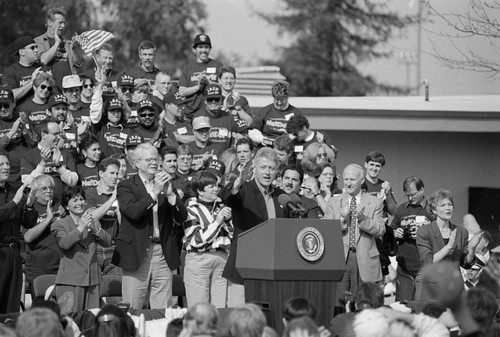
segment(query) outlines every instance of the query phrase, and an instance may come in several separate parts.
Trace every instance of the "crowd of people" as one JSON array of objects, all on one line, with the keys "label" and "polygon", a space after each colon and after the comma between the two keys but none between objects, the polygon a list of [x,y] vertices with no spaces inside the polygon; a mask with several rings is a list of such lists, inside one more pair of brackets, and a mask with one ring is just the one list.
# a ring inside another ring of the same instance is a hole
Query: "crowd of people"
[{"label": "crowd of people", "polygon": [[[332,300],[336,314],[345,314],[347,296],[369,291],[359,299],[375,297],[388,278],[396,282],[396,301],[434,301],[443,290],[438,273],[424,275],[421,268],[444,261],[451,262],[455,271],[464,268],[465,288],[475,289],[479,284],[491,289],[493,298],[500,296],[494,273],[483,272],[489,262],[491,236],[476,226],[474,231],[452,223],[454,199],[450,191],[440,189],[426,199],[423,180],[412,174],[401,185],[408,201],[397,204],[391,183],[379,177],[386,162],[383,154],[372,150],[361,164],[349,164],[338,173],[334,163],[339,152],[328,133],[312,130],[305,114],[289,103],[290,87],[286,81],[276,81],[271,87],[272,103],[254,112],[250,107],[250,102],[235,90],[236,70],[209,57],[212,45],[209,35],[199,34],[193,40],[194,59],[187,62],[177,83],[155,66],[156,44],[143,40],[138,47],[139,62],[127,69],[113,69],[114,48],[108,42],[96,50],[93,58],[86,57],[79,39],[63,40],[66,14],[62,9],[50,9],[47,14],[47,31],[38,37],[20,36],[14,44],[19,61],[4,70],[0,92],[0,188],[0,313],[19,312],[23,282],[34,297],[34,280],[44,274],[56,274],[56,297],[71,299],[70,313],[99,307],[101,275],[121,275],[123,300],[133,309],[172,307],[173,274],[182,274],[189,308],[205,302],[205,308],[245,308],[244,282],[236,267],[238,235],[271,218],[313,218],[341,225],[346,270]],[[397,316],[378,309],[367,321],[382,314],[389,321],[398,320],[428,328],[435,323],[422,318]],[[245,329],[243,316],[256,314],[248,307],[249,313],[235,311],[233,336],[239,336],[238,329]],[[321,333],[312,321],[303,320],[296,324],[312,336]],[[390,256],[395,256],[398,268],[392,272]]]}]

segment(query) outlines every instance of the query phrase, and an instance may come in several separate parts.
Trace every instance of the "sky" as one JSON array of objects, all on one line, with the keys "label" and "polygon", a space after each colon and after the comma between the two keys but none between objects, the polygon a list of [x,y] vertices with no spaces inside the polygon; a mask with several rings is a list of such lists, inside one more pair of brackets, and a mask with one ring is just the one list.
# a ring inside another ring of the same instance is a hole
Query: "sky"
[{"label": "sky", "polygon": [[[259,65],[258,60],[277,57],[276,47],[285,46],[292,42],[288,35],[279,36],[276,27],[269,25],[253,13],[257,10],[269,14],[278,13],[282,7],[281,0],[202,0],[206,5],[208,14],[207,31],[212,40],[213,52],[221,51],[235,62],[234,66]],[[463,95],[498,94],[500,79],[494,79],[482,73],[448,68],[433,56],[433,44],[449,55],[458,55],[459,51],[447,39],[439,37],[439,33],[454,33],[440,18],[433,18],[431,22],[423,23],[421,79],[429,81],[430,95]],[[374,61],[360,66],[362,71],[373,76],[380,82],[388,84],[406,86],[408,82],[412,86],[416,85],[416,63],[408,65],[405,60],[398,57],[391,57],[385,60]],[[415,52],[417,44],[417,27],[411,27],[402,37],[391,40],[387,47],[391,54],[403,52]],[[469,48],[493,59],[500,57],[490,45],[490,41],[484,38],[468,38],[454,41],[461,50]],[[470,0],[432,0],[431,3],[444,13],[463,13],[467,11]],[[418,0],[386,0],[390,8],[400,13],[418,13]],[[492,13],[498,21],[500,13]]]}]

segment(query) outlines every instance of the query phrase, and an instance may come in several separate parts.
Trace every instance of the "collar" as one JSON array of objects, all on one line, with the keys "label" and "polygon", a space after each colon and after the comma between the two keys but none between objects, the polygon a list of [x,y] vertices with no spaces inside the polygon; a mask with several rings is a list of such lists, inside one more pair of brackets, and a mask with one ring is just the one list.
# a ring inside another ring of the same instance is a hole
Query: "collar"
[{"label": "collar", "polygon": [[138,171],[137,174],[142,181],[145,187],[148,183],[151,183],[154,179],[154,177],[150,179],[148,179],[145,177],[144,177],[142,172]]},{"label": "collar", "polygon": [[274,191],[274,186],[271,184],[268,191],[261,185],[258,182],[254,177],[254,179],[255,183],[260,191],[263,195],[271,195]]},{"label": "collar", "polygon": [[[361,201],[361,196],[362,192],[361,191],[355,196],[354,197],[356,200],[356,204],[358,204],[359,205]],[[353,197],[352,196],[348,194],[349,201],[349,205]]]},{"label": "collar", "polygon": [[423,208],[424,209],[426,209],[428,202],[426,198],[424,196],[424,198],[421,203],[420,203],[417,205],[412,205],[408,202],[407,201],[406,207],[415,207],[419,206]]},{"label": "collar", "polygon": [[101,183],[99,183],[96,188],[97,194],[100,195],[112,195],[113,192],[109,192],[105,190],[104,189],[104,188]]},{"label": "collar", "polygon": [[121,130],[122,132],[123,130],[123,126],[120,124],[116,125],[116,126],[112,124],[109,121],[107,124],[107,128],[112,128],[112,127],[116,128],[120,128]]}]

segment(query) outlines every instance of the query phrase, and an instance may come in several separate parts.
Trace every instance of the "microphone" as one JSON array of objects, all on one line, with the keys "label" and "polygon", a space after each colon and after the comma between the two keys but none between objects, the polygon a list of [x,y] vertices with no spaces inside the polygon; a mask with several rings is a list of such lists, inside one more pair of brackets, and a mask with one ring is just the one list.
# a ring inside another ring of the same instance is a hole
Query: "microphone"
[{"label": "microphone", "polygon": [[289,196],[292,201],[297,209],[298,209],[300,213],[305,214],[306,212],[306,210],[301,203],[301,200],[299,196],[295,194],[290,194]]},{"label": "microphone", "polygon": [[280,196],[279,194],[278,200],[279,204],[285,207],[290,209],[295,213],[297,213],[301,211],[296,207],[293,204],[293,202],[289,195],[285,194],[281,194]]}]

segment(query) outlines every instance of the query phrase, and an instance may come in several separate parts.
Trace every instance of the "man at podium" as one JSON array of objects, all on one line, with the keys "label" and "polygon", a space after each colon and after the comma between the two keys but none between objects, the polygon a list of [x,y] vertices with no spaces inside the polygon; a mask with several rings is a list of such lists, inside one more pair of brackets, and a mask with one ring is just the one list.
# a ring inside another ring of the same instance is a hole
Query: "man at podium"
[{"label": "man at podium", "polygon": [[229,256],[222,276],[229,280],[228,293],[228,307],[233,307],[241,305],[245,303],[244,294],[243,279],[235,267],[238,235],[243,232],[271,218],[286,218],[288,213],[278,202],[278,196],[286,192],[278,188],[273,187],[272,183],[276,176],[277,168],[279,164],[279,159],[274,149],[264,147],[257,152],[254,158],[254,178],[249,181],[245,181],[253,174],[244,170],[235,181],[225,186],[221,193],[221,199],[228,206],[232,208],[234,231],[233,242],[232,240]]},{"label": "man at podium", "polygon": [[339,219],[341,222],[344,247],[344,252],[346,259],[346,270],[341,280],[337,285],[335,304],[337,309],[340,305],[345,292],[356,293],[358,285],[363,282],[380,282],[383,277],[379,257],[379,253],[374,239],[383,235],[385,231],[383,216],[383,200],[361,191],[361,186],[364,181],[364,171],[360,165],[350,163],[343,172],[344,193],[335,196],[329,200],[325,219]]}]

